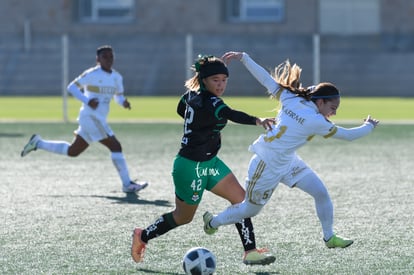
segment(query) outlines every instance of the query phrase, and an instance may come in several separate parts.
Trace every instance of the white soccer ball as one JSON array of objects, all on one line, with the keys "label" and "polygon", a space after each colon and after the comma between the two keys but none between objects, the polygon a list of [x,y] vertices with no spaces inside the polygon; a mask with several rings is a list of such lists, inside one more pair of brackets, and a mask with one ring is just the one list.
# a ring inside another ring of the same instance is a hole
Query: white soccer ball
[{"label": "white soccer ball", "polygon": [[183,258],[183,269],[187,275],[209,275],[214,273],[216,269],[216,260],[215,256],[212,252],[207,249],[203,247],[194,247],[187,251]]}]

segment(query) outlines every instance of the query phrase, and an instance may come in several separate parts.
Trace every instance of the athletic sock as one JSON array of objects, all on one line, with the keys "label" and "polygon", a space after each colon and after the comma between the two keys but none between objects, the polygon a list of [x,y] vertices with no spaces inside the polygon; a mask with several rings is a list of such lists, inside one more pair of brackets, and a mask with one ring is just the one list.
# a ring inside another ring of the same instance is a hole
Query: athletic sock
[{"label": "athletic sock", "polygon": [[332,203],[329,199],[328,201],[316,202],[316,211],[322,227],[323,233],[324,238],[328,240],[329,238],[333,236],[334,232],[333,227],[333,208]]},{"label": "athletic sock", "polygon": [[235,224],[235,225],[237,229],[244,248],[244,251],[249,251],[256,248],[256,245],[254,232],[253,225],[251,221],[251,218],[247,218],[245,219],[244,219],[240,222]]},{"label": "athletic sock", "polygon": [[214,228],[218,228],[219,226],[233,224],[237,223],[245,217],[252,217],[258,214],[264,205],[258,205],[250,203],[245,200],[241,203],[235,204],[228,207],[223,211],[215,216],[210,222],[210,226]]},{"label": "athletic sock", "polygon": [[171,212],[164,214],[160,217],[152,224],[145,229],[142,233],[141,236],[141,240],[146,243],[150,240],[157,237],[162,235],[175,228],[178,226],[175,222],[173,218],[172,212]]},{"label": "athletic sock", "polygon": [[37,144],[37,148],[40,149],[57,154],[63,155],[67,155],[70,144],[64,141],[53,141],[43,140],[39,140]]},{"label": "athletic sock", "polygon": [[114,165],[121,179],[123,186],[128,186],[130,183],[130,178],[127,166],[126,161],[122,152],[112,152],[111,154],[111,158]]},{"label": "athletic sock", "polygon": [[322,227],[324,239],[327,240],[334,235],[333,228],[333,205],[328,192],[324,184],[316,174],[312,173],[305,177],[300,180],[295,186],[311,195],[314,199],[316,211],[320,222]]}]

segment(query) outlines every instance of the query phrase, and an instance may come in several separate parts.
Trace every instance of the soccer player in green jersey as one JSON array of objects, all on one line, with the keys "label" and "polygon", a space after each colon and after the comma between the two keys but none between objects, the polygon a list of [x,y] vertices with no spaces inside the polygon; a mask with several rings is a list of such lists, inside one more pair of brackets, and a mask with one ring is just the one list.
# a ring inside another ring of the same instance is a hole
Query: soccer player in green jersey
[{"label": "soccer player in green jersey", "polygon": [[[177,107],[177,112],[184,120],[183,135],[179,152],[174,161],[172,174],[175,188],[175,210],[162,215],[152,224],[145,228],[135,228],[132,241],[131,254],[134,261],[139,262],[143,260],[145,249],[148,241],[166,233],[177,227],[191,222],[196,212],[205,190],[209,191],[227,200],[232,204],[240,203],[244,200],[245,192],[232,172],[217,155],[221,146],[221,131],[226,125],[229,120],[239,124],[254,125],[261,125],[268,129],[273,123],[273,119],[261,119],[230,108],[221,98],[226,89],[229,73],[227,67],[221,59],[211,56],[200,56],[194,66],[195,72],[194,76],[186,81],[185,86],[188,90],[181,98]],[[249,265],[258,264],[262,265],[269,264],[275,261],[275,257],[269,253],[267,249],[257,249],[251,219],[247,218],[234,222],[239,233],[245,251],[243,259],[244,263]]]}]

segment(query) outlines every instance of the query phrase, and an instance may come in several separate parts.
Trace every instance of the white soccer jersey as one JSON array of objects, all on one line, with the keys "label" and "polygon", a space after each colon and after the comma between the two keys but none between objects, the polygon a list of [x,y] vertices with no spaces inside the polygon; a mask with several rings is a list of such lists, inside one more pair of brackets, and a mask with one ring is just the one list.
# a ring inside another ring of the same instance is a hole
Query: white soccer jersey
[{"label": "white soccer jersey", "polygon": [[[106,120],[109,110],[110,101],[114,97],[118,104],[122,105],[124,99],[123,95],[124,89],[122,76],[117,71],[113,70],[109,73],[101,69],[100,64],[85,71],[69,84],[69,91],[71,92],[70,85],[76,85],[79,89],[83,90],[84,100],[80,99],[83,103],[79,115],[80,117],[84,115],[91,115],[100,120]],[[98,99],[99,103],[97,109],[90,108],[87,103],[92,98]]]},{"label": "white soccer jersey", "polygon": [[287,90],[283,90],[276,94],[280,87],[276,81],[260,66],[251,59],[248,55],[244,53],[241,61],[257,80],[273,95],[281,101],[281,108],[278,113],[275,126],[266,133],[262,135],[250,146],[250,150],[256,154],[269,165],[281,171],[288,171],[292,161],[297,158],[295,151],[300,147],[304,145],[316,135],[322,136],[326,138],[330,137],[347,140],[352,140],[366,135],[371,132],[374,127],[371,123],[367,122],[358,127],[348,129],[337,126],[320,114],[315,103],[307,100],[294,94]]},{"label": "white soccer jersey", "polygon": [[335,133],[337,128],[334,124],[328,121],[319,113],[316,105],[312,101],[307,101],[303,98],[297,96],[284,89],[280,96],[282,107],[276,118],[276,125],[266,133],[260,136],[251,146],[251,150],[258,155],[269,164],[275,165],[280,168],[285,165],[289,165],[297,149],[311,140],[313,136],[318,135],[327,137]]}]

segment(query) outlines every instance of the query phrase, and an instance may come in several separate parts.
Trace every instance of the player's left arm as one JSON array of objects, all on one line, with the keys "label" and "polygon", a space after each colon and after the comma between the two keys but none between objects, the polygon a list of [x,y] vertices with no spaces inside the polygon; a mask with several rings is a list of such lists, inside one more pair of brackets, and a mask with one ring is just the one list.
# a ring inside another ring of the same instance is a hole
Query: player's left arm
[{"label": "player's left arm", "polygon": [[125,108],[130,110],[131,109],[131,105],[130,103],[124,95],[123,79],[121,75],[118,72],[117,77],[115,80],[116,88],[116,92],[114,96],[114,99],[116,103]]},{"label": "player's left arm", "polygon": [[131,105],[127,98],[125,98],[125,100],[123,102],[123,107],[130,110],[131,109]]},{"label": "player's left arm", "polygon": [[127,109],[131,109],[131,105],[127,98],[125,97],[124,97],[123,93],[116,93],[114,96],[114,98],[115,102],[121,106],[122,106]]},{"label": "player's left arm", "polygon": [[367,135],[372,132],[374,128],[378,125],[379,121],[368,116],[365,120],[364,118],[364,123],[361,125],[357,127],[350,128],[346,128],[338,126],[334,126],[336,127],[335,133],[331,136],[336,139],[340,139],[350,141],[360,138]]},{"label": "player's left arm", "polygon": [[242,124],[262,126],[266,129],[270,129],[274,123],[274,119],[270,119],[268,118],[262,119],[237,110],[232,109],[226,105],[224,103],[223,106],[220,111],[219,115],[232,121],[236,123]]}]

